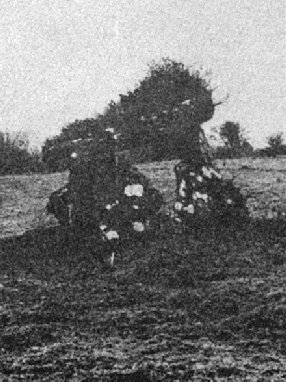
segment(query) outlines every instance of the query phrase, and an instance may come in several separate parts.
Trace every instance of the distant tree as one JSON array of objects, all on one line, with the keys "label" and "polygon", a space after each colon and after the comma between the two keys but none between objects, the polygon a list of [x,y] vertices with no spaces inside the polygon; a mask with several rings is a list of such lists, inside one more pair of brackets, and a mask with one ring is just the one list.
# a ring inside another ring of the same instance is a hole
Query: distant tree
[{"label": "distant tree", "polygon": [[225,147],[231,151],[233,153],[237,152],[239,149],[241,145],[241,138],[240,127],[239,123],[235,123],[230,121],[226,121],[220,128],[220,129],[219,133],[221,138],[224,143]]},{"label": "distant tree", "polygon": [[32,172],[41,172],[43,169],[40,154],[29,150],[29,141],[26,134],[22,132],[6,133],[0,132],[0,175],[13,174],[20,174]]},{"label": "distant tree", "polygon": [[252,155],[253,151],[253,147],[251,145],[244,136],[241,128],[239,123],[236,123],[231,121],[227,121],[219,128],[219,133],[220,137],[224,144],[224,147],[219,151],[224,152],[224,157],[234,158],[236,157],[247,156]]},{"label": "distant tree", "polygon": [[240,150],[241,156],[248,157],[253,155],[254,153],[254,149],[252,145],[244,138],[241,144],[241,146]]},{"label": "distant tree", "polygon": [[267,140],[268,145],[266,148],[266,149],[270,156],[285,155],[286,153],[286,146],[284,143],[283,133],[281,131],[280,133],[274,134],[268,137]]},{"label": "distant tree", "polygon": [[256,157],[263,158],[268,157],[272,157],[272,155],[269,149],[269,147],[265,147],[267,148],[259,148],[255,150],[254,155]]}]

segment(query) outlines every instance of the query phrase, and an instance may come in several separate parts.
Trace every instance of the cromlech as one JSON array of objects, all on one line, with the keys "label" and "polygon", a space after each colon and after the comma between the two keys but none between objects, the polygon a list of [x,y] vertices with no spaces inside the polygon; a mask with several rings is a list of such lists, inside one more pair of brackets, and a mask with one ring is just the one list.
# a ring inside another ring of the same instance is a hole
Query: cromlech
[{"label": "cromlech", "polygon": [[[117,128],[107,124],[96,131],[96,136],[75,140],[77,149],[70,154],[70,171],[68,184],[51,195],[47,208],[49,213],[53,213],[62,225],[79,237],[90,237],[96,242],[94,246],[104,262],[107,258],[112,266],[116,255],[120,252],[121,246],[136,241],[142,241],[160,229],[159,221],[166,212],[163,208],[164,202],[162,194],[152,186],[147,178],[137,170],[130,158],[137,148],[130,132],[130,127]],[[245,198],[231,180],[223,179],[218,169],[214,167],[206,137],[201,125],[212,117],[216,106],[212,100],[211,95],[204,83],[199,82],[200,87],[193,99],[185,99],[166,109],[160,109],[157,113],[140,117],[143,132],[157,131],[163,140],[170,157],[175,157],[178,161],[174,168],[176,183],[175,198],[172,210],[167,214],[172,224],[193,229],[198,233],[212,224],[217,225],[244,217],[248,215]],[[121,97],[122,109],[124,109],[125,98]],[[129,159],[123,154],[129,152]],[[121,150],[124,145],[127,150]]]}]

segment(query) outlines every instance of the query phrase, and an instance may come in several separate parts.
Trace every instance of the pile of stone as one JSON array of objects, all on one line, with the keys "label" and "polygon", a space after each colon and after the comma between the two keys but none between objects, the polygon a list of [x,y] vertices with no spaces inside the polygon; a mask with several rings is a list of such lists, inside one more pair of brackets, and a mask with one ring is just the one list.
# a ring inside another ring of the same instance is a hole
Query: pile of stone
[{"label": "pile of stone", "polygon": [[[165,203],[160,192],[150,185],[148,179],[124,160],[120,160],[117,155],[117,136],[112,129],[102,130],[102,136],[90,145],[88,151],[82,151],[75,152],[71,155],[72,163],[70,170],[69,183],[63,188],[51,195],[47,210],[56,216],[60,223],[66,226],[81,237],[93,237],[99,240],[113,264],[115,254],[119,251],[122,243],[145,237],[147,233],[154,230],[156,218]],[[176,193],[176,200],[172,216],[177,222],[193,226],[199,222],[205,224],[212,222],[218,224],[228,218],[233,219],[247,215],[246,200],[230,180],[224,180],[218,170],[213,167],[208,152],[203,152],[203,145],[198,134],[196,147],[189,147],[190,143],[182,141],[182,153],[181,161],[174,167],[177,182]],[[203,129],[197,129],[199,135]]]},{"label": "pile of stone", "polygon": [[104,138],[96,144],[93,151],[81,156],[76,153],[72,154],[73,163],[70,170],[69,183],[65,186],[51,195],[47,208],[48,212],[54,214],[60,223],[73,232],[80,241],[85,237],[94,238],[96,243],[101,242],[100,249],[106,253],[106,258],[110,258],[113,265],[115,255],[123,243],[146,237],[154,229],[153,225],[157,215],[164,203],[161,193],[151,186],[148,179],[125,161],[119,161],[114,148],[114,142],[108,131]]},{"label": "pile of stone", "polygon": [[220,224],[228,220],[229,223],[240,218],[244,218],[248,216],[247,201],[246,197],[241,193],[239,188],[234,185],[232,180],[223,179],[218,169],[214,168],[212,164],[202,158],[200,161],[196,160],[182,161],[175,165],[175,171],[177,184],[176,189],[176,201],[174,207],[174,217],[176,221],[189,225],[204,224]]}]

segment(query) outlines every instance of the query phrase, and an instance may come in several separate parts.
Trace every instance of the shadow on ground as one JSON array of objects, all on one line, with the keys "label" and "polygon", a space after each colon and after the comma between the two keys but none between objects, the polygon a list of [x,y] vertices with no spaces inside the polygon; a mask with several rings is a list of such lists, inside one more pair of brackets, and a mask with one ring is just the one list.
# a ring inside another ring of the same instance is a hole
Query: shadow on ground
[{"label": "shadow on ground", "polygon": [[114,271],[104,270],[89,240],[82,241],[58,227],[28,231],[23,236],[0,240],[0,290],[2,306],[0,313],[0,377],[12,380],[70,380],[83,381],[104,380],[108,381],[139,380],[145,381],[202,380],[220,378],[230,378],[237,381],[267,373],[273,380],[286,377],[285,349],[286,307],[285,270],[286,228],[285,221],[248,221],[235,229],[229,227],[204,231],[199,236],[164,223],[156,236],[144,243],[126,247]]}]

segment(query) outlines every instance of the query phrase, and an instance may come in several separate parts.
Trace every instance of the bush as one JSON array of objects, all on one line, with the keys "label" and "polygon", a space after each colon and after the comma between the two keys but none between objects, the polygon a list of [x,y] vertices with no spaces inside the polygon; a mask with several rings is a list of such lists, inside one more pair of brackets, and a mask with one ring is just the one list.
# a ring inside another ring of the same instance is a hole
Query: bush
[{"label": "bush", "polygon": [[0,175],[15,174],[20,174],[38,172],[43,172],[45,169],[43,162],[42,164],[40,153],[36,151],[29,151],[29,143],[27,139],[18,133],[14,136],[10,134],[0,132]]},{"label": "bush", "polygon": [[131,156],[136,162],[170,160],[186,156],[191,151],[200,151],[199,135],[202,131],[201,124],[212,118],[216,104],[212,101],[212,91],[207,80],[203,78],[198,71],[191,72],[183,64],[164,58],[160,63],[150,65],[148,74],[134,90],[124,95],[120,94],[118,103],[111,101],[103,114],[93,119],[78,120],[63,128],[59,135],[46,141],[43,147],[43,159],[50,171],[62,171],[68,169],[69,163],[69,157],[71,153],[90,139],[96,141],[101,132],[107,129],[113,129],[115,133],[120,135],[117,144],[118,151],[129,150]]}]

